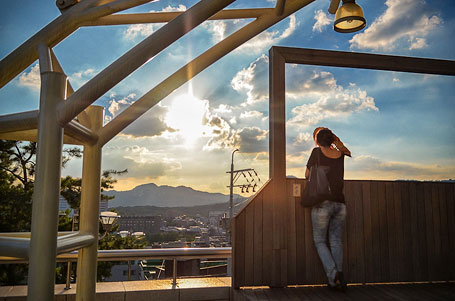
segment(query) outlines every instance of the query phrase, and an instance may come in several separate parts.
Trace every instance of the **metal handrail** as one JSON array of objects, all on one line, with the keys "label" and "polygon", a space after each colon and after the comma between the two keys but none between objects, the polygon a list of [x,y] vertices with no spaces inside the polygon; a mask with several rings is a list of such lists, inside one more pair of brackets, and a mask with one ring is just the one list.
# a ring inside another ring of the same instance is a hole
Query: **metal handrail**
[{"label": "metal handrail", "polygon": [[[133,249],[111,250],[98,250],[98,261],[128,261],[128,280],[130,280],[131,266],[131,260],[156,259],[167,259],[173,261],[173,283],[174,287],[177,283],[177,260],[182,259],[219,258],[232,258],[232,247],[220,247],[218,248],[175,248],[153,249]],[[74,251],[69,253],[61,254],[56,257],[57,262],[76,262],[78,258],[78,251]],[[29,261],[25,258],[0,256],[0,264],[15,263],[26,263]],[[70,289],[70,272],[67,273],[66,289]],[[67,270],[70,271],[70,264]]]},{"label": "metal handrail", "polygon": [[[188,259],[211,258],[232,258],[232,247],[218,247],[216,248],[175,248],[153,249],[133,249],[111,250],[98,250],[98,261],[123,261],[147,259],[167,259],[171,260],[176,259]],[[57,262],[67,262],[69,261],[76,262],[78,257],[78,251],[73,251],[73,252],[61,254],[57,256]],[[24,258],[0,256],[0,264],[19,263],[26,263],[29,261]]]}]

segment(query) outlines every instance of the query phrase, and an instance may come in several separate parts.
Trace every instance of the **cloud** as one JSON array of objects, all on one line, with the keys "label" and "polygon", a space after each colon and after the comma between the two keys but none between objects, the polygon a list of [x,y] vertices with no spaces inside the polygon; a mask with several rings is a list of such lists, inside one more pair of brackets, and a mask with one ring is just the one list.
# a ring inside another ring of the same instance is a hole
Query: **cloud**
[{"label": "cloud", "polygon": [[216,113],[232,113],[232,107],[228,105],[224,104],[220,104],[217,108],[213,110]]},{"label": "cloud", "polygon": [[326,13],[321,10],[317,10],[315,15],[314,18],[316,21],[316,22],[313,26],[313,32],[318,31],[318,32],[322,32],[322,31],[326,26],[331,24],[332,22],[332,21],[328,16]]},{"label": "cloud", "polygon": [[246,20],[209,20],[203,23],[202,27],[208,30],[212,34],[212,38],[213,42],[218,43],[231,34],[244,26],[248,23]]},{"label": "cloud", "polygon": [[[152,23],[150,24],[136,24],[128,26],[128,27],[124,33],[124,37],[129,40],[133,40],[137,38],[138,37],[145,37],[149,36],[161,27],[164,25],[161,23]],[[169,12],[184,11],[187,9],[185,5],[180,4],[178,7],[167,6],[167,7],[160,11],[156,11],[152,10],[149,12]]]},{"label": "cloud", "polygon": [[[366,111],[378,111],[373,98],[367,95],[366,91],[359,88],[352,84],[345,87],[338,85],[336,80],[333,74],[313,67],[298,65],[287,65],[286,72],[286,96],[290,99],[300,100],[317,99],[312,103],[295,107],[291,113],[295,115],[289,121],[290,125],[302,126],[313,125],[326,118],[347,116],[355,112]],[[235,91],[246,93],[247,97],[244,106],[262,102],[268,99],[268,57],[262,55],[247,67],[238,72],[231,81],[231,85]]]},{"label": "cloud", "polygon": [[39,64],[37,63],[31,68],[29,72],[24,72],[20,75],[19,80],[19,85],[27,87],[33,90],[38,90],[39,92],[41,85]]},{"label": "cloud", "polygon": [[314,142],[312,134],[308,133],[302,133],[299,133],[292,143],[292,146],[297,147],[301,150],[307,150],[305,151],[312,149],[314,146]]},{"label": "cloud", "polygon": [[312,67],[297,65],[287,65],[286,76],[286,95],[291,98],[295,99],[306,96],[310,93],[318,95],[327,93],[329,91],[335,92],[338,87],[335,79],[332,73],[318,70]]},{"label": "cloud", "polygon": [[73,88],[77,89],[79,87],[83,85],[88,81],[96,74],[96,70],[93,68],[87,68],[89,69],[79,71],[74,73],[69,76],[69,80],[73,87]]},{"label": "cloud", "polygon": [[[168,126],[165,121],[166,114],[168,113],[168,108],[158,104],[148,111],[122,131],[122,134],[137,137],[149,137],[158,136],[167,131],[170,132],[176,131]],[[105,117],[105,121],[110,121],[135,102],[136,94],[132,93],[117,100],[112,98],[107,109],[108,113]]]},{"label": "cloud", "polygon": [[246,111],[242,113],[241,112],[240,117],[241,119],[250,118],[261,118],[265,115],[264,114],[258,111]]},{"label": "cloud", "polygon": [[260,54],[265,50],[278,43],[282,40],[288,37],[294,32],[297,27],[297,23],[295,15],[291,15],[289,18],[289,26],[285,30],[281,32],[277,30],[273,31],[265,31],[261,33],[247,42],[238,47],[234,52],[238,52],[252,54]]},{"label": "cloud", "polygon": [[268,150],[268,131],[261,129],[257,127],[248,127],[237,131],[236,136],[236,140],[238,144],[238,147],[241,152],[248,153],[254,153],[263,152]]},{"label": "cloud", "polygon": [[[289,18],[289,26],[280,32],[279,30],[271,31],[265,31],[235,49],[234,52],[245,54],[245,53],[252,54],[258,54],[276,44],[280,41],[290,36],[295,30],[297,26],[296,16],[292,15]],[[202,23],[202,27],[207,29],[212,35],[212,39],[216,44],[228,36],[248,24],[249,20],[215,20]]]},{"label": "cloud", "polygon": [[[135,101],[136,94],[132,93],[118,100],[113,99],[109,102],[109,106],[107,110],[110,114],[110,116],[108,115],[108,121],[112,119],[122,112],[128,107]],[[115,97],[115,94],[112,94],[111,97]]]},{"label": "cloud", "polygon": [[411,50],[423,48],[427,46],[425,37],[442,23],[442,19],[435,15],[428,14],[426,3],[422,0],[386,0],[387,10],[380,16],[363,32],[356,35],[350,40],[351,48],[380,50],[379,49],[390,51],[399,45],[407,48]]},{"label": "cloud", "polygon": [[233,89],[239,92],[246,92],[247,96],[246,103],[250,105],[268,99],[268,63],[269,59],[266,55],[262,55],[252,63],[248,67],[243,69],[237,73],[231,81],[231,85]]},{"label": "cloud", "polygon": [[[155,179],[165,175],[168,173],[182,168],[181,164],[178,160],[168,157],[165,153],[158,151],[153,151],[145,147],[136,145],[135,146],[134,141],[130,145],[124,146],[108,146],[103,149],[103,164],[111,169],[122,170],[126,168],[128,169],[128,177],[132,177],[136,178],[145,177]],[[124,139],[120,138],[117,143]]]},{"label": "cloud", "polygon": [[295,115],[288,122],[289,124],[300,127],[312,125],[316,124],[325,119],[338,119],[342,117],[346,117],[356,112],[373,110],[374,111],[378,111],[378,109],[375,105],[374,100],[372,97],[367,96],[367,93],[359,88],[353,88],[345,89],[340,87],[336,90],[321,96],[316,102],[294,107],[291,112]]},{"label": "cloud", "polygon": [[204,149],[208,150],[219,149],[226,149],[224,148],[233,149],[238,148],[240,152],[247,153],[258,153],[268,151],[268,131],[261,129],[257,127],[246,127],[236,130],[225,127],[218,135],[211,138],[207,143]]},{"label": "cloud", "polygon": [[391,180],[402,179],[429,180],[439,180],[453,178],[454,174],[454,170],[453,166],[442,166],[438,164],[427,164],[391,161],[387,161],[368,155],[361,155],[346,161],[346,170],[348,175],[356,177],[363,177],[379,179],[387,179]]},{"label": "cloud", "polygon": [[[34,90],[40,90],[41,84],[40,74],[39,63],[37,63],[31,68],[29,72],[23,72],[19,77],[19,85],[28,87]],[[72,74],[68,78],[70,82],[75,89],[81,86],[87,82],[96,72],[96,70],[92,68],[87,68],[89,69],[79,71]]]}]

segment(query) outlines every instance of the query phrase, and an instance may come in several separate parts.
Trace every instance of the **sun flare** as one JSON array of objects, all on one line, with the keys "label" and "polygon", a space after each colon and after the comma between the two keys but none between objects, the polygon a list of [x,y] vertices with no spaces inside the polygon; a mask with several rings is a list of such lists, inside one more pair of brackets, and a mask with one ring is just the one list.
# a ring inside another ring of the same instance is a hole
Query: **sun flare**
[{"label": "sun flare", "polygon": [[201,100],[190,94],[184,94],[174,98],[165,119],[166,123],[173,129],[177,130],[177,134],[181,136],[186,146],[192,146],[200,138],[204,135],[206,128],[204,124],[204,119],[208,106],[207,101]]}]

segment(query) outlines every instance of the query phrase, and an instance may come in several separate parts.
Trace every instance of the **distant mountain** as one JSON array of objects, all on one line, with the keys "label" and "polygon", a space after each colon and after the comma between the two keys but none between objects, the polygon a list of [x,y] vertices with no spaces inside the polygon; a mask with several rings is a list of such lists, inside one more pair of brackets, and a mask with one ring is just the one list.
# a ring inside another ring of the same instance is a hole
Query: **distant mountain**
[{"label": "distant mountain", "polygon": [[[195,190],[189,187],[183,186],[174,187],[165,185],[159,186],[153,183],[140,185],[129,191],[118,191],[114,190],[103,192],[106,195],[115,197],[114,199],[109,201],[109,207],[151,206],[162,207],[188,207],[204,205],[210,205],[220,203],[224,203],[229,201],[229,195],[225,195],[220,193],[212,193]],[[234,200],[244,200],[245,198],[238,195],[234,195]]]}]

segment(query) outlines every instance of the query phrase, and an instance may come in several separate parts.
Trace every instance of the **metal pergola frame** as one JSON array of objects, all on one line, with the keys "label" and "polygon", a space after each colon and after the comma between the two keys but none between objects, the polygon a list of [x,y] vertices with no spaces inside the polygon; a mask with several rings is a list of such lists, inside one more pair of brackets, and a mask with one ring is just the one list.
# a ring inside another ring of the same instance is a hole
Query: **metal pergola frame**
[{"label": "metal pergola frame", "polygon": [[[36,177],[33,199],[31,237],[0,237],[0,255],[8,256],[13,253],[29,259],[28,300],[53,300],[56,256],[64,252],[79,249],[78,262],[78,278],[76,300],[95,300],[98,224],[102,147],[125,128],[164,98],[212,64],[256,35],[314,1],[310,0],[277,0],[275,8],[242,9],[224,10],[236,0],[202,0],[184,12],[115,15],[115,13],[153,1],[149,0],[81,0],[64,10],[62,14],[25,42],[0,62],[0,89],[39,58],[41,81],[39,110],[0,116],[0,139],[38,141]],[[104,108],[91,105],[101,96],[150,59],[206,20],[251,18],[255,19],[221,41],[171,75],[149,91],[128,108],[107,124],[103,126]],[[167,22],[164,26],[119,58],[76,91],[72,88],[52,48],[82,26],[150,23]],[[58,237],[57,229],[58,219],[58,204],[61,170],[61,161],[63,142],[84,146],[82,181],[82,190],[80,216],[80,231],[74,234]]]}]

